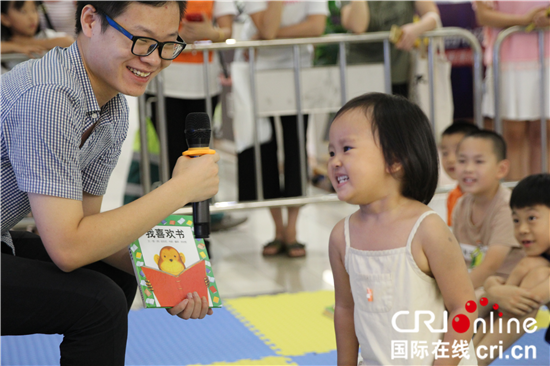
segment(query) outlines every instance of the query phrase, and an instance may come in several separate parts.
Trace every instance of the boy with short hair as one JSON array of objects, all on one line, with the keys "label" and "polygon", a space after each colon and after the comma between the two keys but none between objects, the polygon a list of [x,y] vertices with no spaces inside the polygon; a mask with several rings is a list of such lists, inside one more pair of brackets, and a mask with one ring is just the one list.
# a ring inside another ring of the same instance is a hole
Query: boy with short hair
[{"label": "boy with short hair", "polygon": [[[513,270],[506,281],[497,276],[492,276],[487,279],[484,286],[490,303],[488,309],[496,302],[499,306],[499,310],[503,311],[502,323],[507,325],[510,318],[517,318],[522,325],[526,318],[535,318],[540,306],[544,304],[550,305],[550,178],[550,174],[535,174],[521,180],[512,192],[510,201],[515,237],[524,247],[526,255]],[[497,332],[485,334],[481,332],[474,337],[474,345],[488,347],[500,344],[505,350],[524,334],[523,326],[518,333],[515,326],[505,330],[504,334],[500,334],[496,326]],[[481,365],[492,360],[488,358],[479,361]],[[550,342],[548,330],[545,339]]]},{"label": "boy with short hair", "polygon": [[521,247],[514,238],[514,227],[510,219],[511,213],[509,205],[511,191],[500,184],[500,180],[507,175],[509,167],[509,162],[506,158],[506,144],[501,136],[493,131],[484,130],[471,133],[459,143],[457,150],[457,158],[456,173],[461,190],[465,193],[459,200],[453,212],[453,232],[461,245],[467,265],[470,270],[470,277],[479,298],[483,290],[482,286],[489,276],[496,275],[507,278],[511,271],[521,259],[524,254]]},{"label": "boy with short hair", "polygon": [[[443,131],[439,147],[441,155],[441,161],[443,168],[448,176],[453,180],[457,180],[456,171],[456,150],[459,143],[466,135],[479,130],[477,126],[464,120],[456,120]],[[447,224],[452,227],[452,212],[458,200],[463,194],[459,184],[453,190],[449,192],[447,200]]]}]

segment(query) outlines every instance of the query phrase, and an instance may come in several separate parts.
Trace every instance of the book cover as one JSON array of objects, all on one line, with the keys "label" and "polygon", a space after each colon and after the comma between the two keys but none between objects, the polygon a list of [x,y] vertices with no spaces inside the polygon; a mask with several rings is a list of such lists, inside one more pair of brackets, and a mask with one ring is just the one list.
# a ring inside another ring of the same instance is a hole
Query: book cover
[{"label": "book cover", "polygon": [[215,308],[223,306],[221,300],[207,251],[203,239],[194,239],[192,216],[171,215],[130,245],[129,250],[143,303],[145,308],[167,308],[172,307],[185,299],[188,293],[197,292],[201,298],[207,297],[210,307]]}]

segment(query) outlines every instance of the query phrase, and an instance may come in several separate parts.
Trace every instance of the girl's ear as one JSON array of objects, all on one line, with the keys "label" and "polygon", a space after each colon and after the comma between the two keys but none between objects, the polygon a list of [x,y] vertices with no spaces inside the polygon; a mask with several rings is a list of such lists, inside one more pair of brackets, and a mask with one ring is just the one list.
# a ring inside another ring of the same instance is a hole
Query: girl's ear
[{"label": "girl's ear", "polygon": [[397,161],[396,161],[386,167],[387,174],[393,174],[391,175],[398,173],[402,171],[402,167],[403,168],[401,163]]},{"label": "girl's ear", "polygon": [[1,24],[6,27],[9,28],[12,26],[10,19],[7,15],[2,13],[0,16]]}]

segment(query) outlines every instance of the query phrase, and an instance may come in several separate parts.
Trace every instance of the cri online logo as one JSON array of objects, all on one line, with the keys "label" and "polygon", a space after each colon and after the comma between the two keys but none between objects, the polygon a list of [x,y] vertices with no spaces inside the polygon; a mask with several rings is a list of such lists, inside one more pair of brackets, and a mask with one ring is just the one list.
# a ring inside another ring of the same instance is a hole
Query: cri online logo
[{"label": "cri online logo", "polygon": [[[431,311],[422,311],[415,311],[415,329],[402,329],[397,326],[396,321],[399,316],[404,315],[408,315],[410,311],[400,311],[394,314],[392,318],[392,325],[395,330],[401,333],[416,333],[419,331],[420,319],[420,315],[428,315],[431,317],[423,322],[432,333],[446,333],[448,328],[447,323],[448,316],[447,310],[443,312],[443,329],[435,329],[430,325],[434,322],[435,316]],[[464,314],[459,314],[452,319],[452,328],[458,333],[464,333],[471,327],[470,319]],[[528,333],[533,333],[537,328],[535,325],[532,329],[528,329],[537,323],[534,318],[526,318],[523,325],[524,330]],[[465,308],[467,312],[472,313],[477,310],[477,305],[475,301],[471,300],[466,303]],[[486,329],[485,319],[479,318],[474,321],[474,331],[476,334],[478,322],[482,324],[484,333]],[[509,334],[512,323],[516,323],[516,327],[519,333],[519,320],[515,318],[510,318],[508,321],[508,332]],[[494,324],[493,311],[490,314],[490,333],[493,333],[493,322]],[[488,299],[484,297],[480,299],[480,305],[484,306],[488,306]],[[502,333],[502,318],[500,318],[499,321],[499,332]],[[498,303],[492,306],[495,311],[499,309]],[[499,317],[503,316],[503,312],[499,312]]]}]

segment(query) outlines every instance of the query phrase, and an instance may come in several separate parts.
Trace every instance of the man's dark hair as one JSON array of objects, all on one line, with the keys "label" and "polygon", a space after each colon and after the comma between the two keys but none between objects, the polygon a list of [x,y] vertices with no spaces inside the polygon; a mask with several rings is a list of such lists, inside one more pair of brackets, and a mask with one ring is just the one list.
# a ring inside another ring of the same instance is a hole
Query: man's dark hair
[{"label": "man's dark hair", "polygon": [[474,132],[479,131],[479,128],[475,124],[468,122],[465,120],[455,120],[454,122],[443,131],[442,136],[452,135],[456,134],[460,134],[467,135]]},{"label": "man's dark hair", "polygon": [[537,205],[543,205],[550,208],[550,174],[545,173],[539,174],[531,175],[521,180],[512,191],[510,202],[510,207],[513,209],[520,209]]},{"label": "man's dark hair", "polygon": [[500,134],[493,131],[484,129],[479,129],[481,130],[475,131],[470,133],[464,137],[463,142],[467,138],[477,138],[487,140],[491,142],[493,146],[493,151],[497,159],[497,163],[507,158],[507,150],[506,143]]},{"label": "man's dark hair", "polygon": [[431,126],[426,116],[418,106],[403,97],[380,93],[368,93],[355,98],[346,103],[337,113],[334,119],[349,110],[358,109],[362,110],[371,124],[373,133],[378,138],[385,162],[388,167],[396,163],[401,163],[403,175],[401,179],[402,195],[426,204],[430,202],[435,192],[438,181],[438,153]]},{"label": "man's dark hair", "polygon": [[[172,1],[77,1],[76,14],[75,13],[76,21],[76,34],[78,35],[82,30],[82,25],[80,19],[83,8],[87,5],[92,5],[98,12],[101,18],[102,26],[102,32],[105,32],[108,26],[105,16],[106,15],[114,19],[115,18],[124,12],[130,3],[136,2],[155,7],[160,7]],[[180,18],[182,17],[186,6],[186,1],[174,1],[179,5]]]}]

